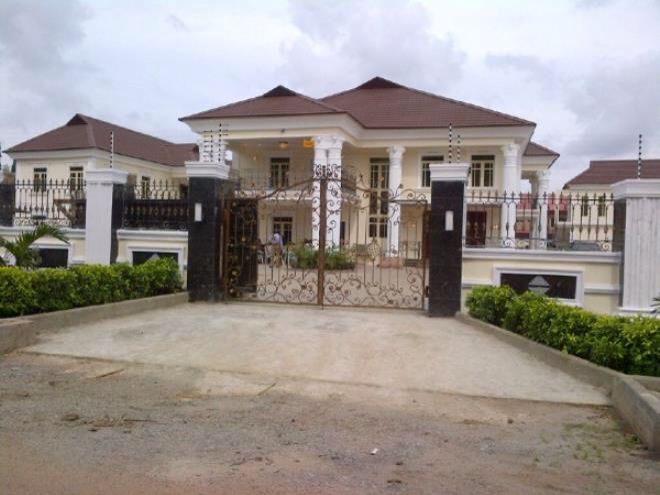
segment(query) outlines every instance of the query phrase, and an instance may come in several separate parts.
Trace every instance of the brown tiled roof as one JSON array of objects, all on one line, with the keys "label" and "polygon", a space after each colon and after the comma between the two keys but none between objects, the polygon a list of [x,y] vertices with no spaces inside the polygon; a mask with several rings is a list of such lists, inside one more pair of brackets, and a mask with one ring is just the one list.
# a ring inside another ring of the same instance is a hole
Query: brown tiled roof
[{"label": "brown tiled roof", "polygon": [[535,125],[534,123],[512,116],[460,101],[447,98],[407,87],[380,77],[376,77],[353,89],[338,93],[321,99],[324,102],[345,110],[366,128],[446,128],[451,124],[455,127],[463,127],[517,125]]},{"label": "brown tiled roof", "polygon": [[170,166],[184,166],[185,160],[194,160],[196,147],[195,143],[185,143],[177,144],[81,114],[77,114],[63,126],[52,130],[21,143],[7,150],[7,152],[34,151],[49,151],[79,149],[98,149],[110,151],[110,132],[114,132],[114,153]]},{"label": "brown tiled roof", "polygon": [[209,118],[240,117],[281,116],[294,115],[344,113],[340,110],[320,101],[293,91],[280,85],[260,96],[225,105],[209,110],[183,117],[179,120]]},{"label": "brown tiled roof", "polygon": [[[632,179],[637,178],[637,160],[594,160],[589,163],[589,168],[584,171],[566,183],[565,187],[580,185],[610,185],[625,179]],[[642,169],[641,178],[646,179],[660,179],[660,159],[647,159],[642,161]]]},{"label": "brown tiled roof", "polygon": [[319,99],[314,99],[294,92],[283,86],[279,86],[259,97],[241,101],[185,117],[179,120],[209,118],[275,116],[313,114],[348,113],[366,128],[446,128],[451,124],[456,127],[528,125],[536,125],[529,121],[474,105],[406,87],[380,77],[376,77],[355,88]]},{"label": "brown tiled roof", "polygon": [[559,158],[560,154],[550,149],[532,141],[530,141],[524,152],[524,156],[555,156]]}]

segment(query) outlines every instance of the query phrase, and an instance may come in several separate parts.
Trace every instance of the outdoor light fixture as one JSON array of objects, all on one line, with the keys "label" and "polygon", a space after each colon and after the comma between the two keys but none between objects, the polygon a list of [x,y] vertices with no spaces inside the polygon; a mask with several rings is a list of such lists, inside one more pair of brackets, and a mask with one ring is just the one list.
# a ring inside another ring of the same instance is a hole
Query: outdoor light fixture
[{"label": "outdoor light fixture", "polygon": [[454,220],[453,211],[448,209],[445,213],[445,231],[453,231],[454,229]]},{"label": "outdoor light fixture", "polygon": [[286,149],[290,146],[289,145],[288,141],[280,141],[279,144],[279,148],[282,149]]},{"label": "outdoor light fixture", "polygon": [[195,203],[194,208],[194,221],[197,222],[201,222],[202,220],[202,204],[200,203]]}]

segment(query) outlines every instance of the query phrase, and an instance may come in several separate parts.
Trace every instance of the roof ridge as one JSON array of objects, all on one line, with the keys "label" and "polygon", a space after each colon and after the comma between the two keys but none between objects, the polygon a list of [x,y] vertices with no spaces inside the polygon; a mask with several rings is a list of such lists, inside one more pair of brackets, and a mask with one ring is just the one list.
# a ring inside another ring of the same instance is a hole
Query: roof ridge
[{"label": "roof ridge", "polygon": [[5,152],[12,152],[13,149],[17,147],[44,136],[58,130],[63,129],[69,127],[67,124],[65,124],[58,127],[49,130],[30,138],[16,144],[2,151]]},{"label": "roof ridge", "polygon": [[[81,114],[76,114],[81,116],[83,119],[87,119],[98,122],[102,124],[108,125],[122,130],[141,135],[145,137],[159,141],[165,144],[178,144],[163,139],[150,134],[125,127],[114,123],[93,117],[87,115]],[[88,122],[88,125],[92,126],[94,122]]]},{"label": "roof ridge", "polygon": [[346,111],[314,98],[292,90],[285,86],[280,84],[260,95],[230,103],[185,116],[177,120],[182,121],[194,118],[200,115],[230,108],[265,97],[272,91],[276,89],[281,88],[288,90],[295,96],[299,97],[333,111],[338,112],[346,113]]},{"label": "roof ridge", "polygon": [[339,96],[359,89],[370,90],[366,88],[362,88],[363,85],[374,79],[379,78],[399,86],[399,88],[380,88],[383,89],[404,89],[438,99],[462,105],[471,108],[494,114],[517,121],[522,125],[532,125],[536,126],[536,123],[502,112],[501,112],[460,100],[447,97],[426,91],[414,88],[394,82],[379,76],[375,77],[353,88],[329,95],[320,99],[323,100],[333,97]]}]

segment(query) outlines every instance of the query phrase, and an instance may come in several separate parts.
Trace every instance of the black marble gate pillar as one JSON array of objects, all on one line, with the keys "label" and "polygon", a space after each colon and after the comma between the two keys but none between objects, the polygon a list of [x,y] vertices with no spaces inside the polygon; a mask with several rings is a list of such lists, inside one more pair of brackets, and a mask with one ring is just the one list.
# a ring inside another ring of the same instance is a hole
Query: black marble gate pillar
[{"label": "black marble gate pillar", "polygon": [[461,309],[462,272],[462,248],[465,184],[469,168],[469,164],[431,164],[430,168],[431,174],[431,210],[429,227],[430,245],[429,274],[429,316],[437,316],[452,317]]},{"label": "black marble gate pillar", "polygon": [[221,197],[226,188],[226,179],[216,176],[209,176],[191,175],[189,170],[188,202],[189,206],[188,236],[187,284],[190,301],[218,301],[221,294],[221,224],[222,220]]}]

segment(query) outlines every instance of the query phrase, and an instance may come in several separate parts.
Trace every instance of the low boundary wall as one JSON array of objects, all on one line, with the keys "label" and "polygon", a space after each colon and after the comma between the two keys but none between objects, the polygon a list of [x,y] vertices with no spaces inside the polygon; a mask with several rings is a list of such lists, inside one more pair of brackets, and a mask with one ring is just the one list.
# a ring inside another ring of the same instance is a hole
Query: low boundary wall
[{"label": "low boundary wall", "polygon": [[90,306],[48,313],[44,313],[12,318],[0,319],[0,355],[36,343],[40,333],[45,332],[53,333],[70,326],[98,321],[110,318],[125,316],[145,311],[169,307],[188,302],[188,292],[180,292],[179,293],[124,301],[101,305]]},{"label": "low boundary wall", "polygon": [[619,312],[621,254],[617,252],[592,252],[512,249],[496,248],[463,248],[462,308],[465,312],[465,300],[472,288],[479,285],[500,285],[501,275],[505,273],[524,274],[558,275],[574,277],[576,282],[575,299],[562,299],[562,302],[584,308],[598,313],[615,314]]},{"label": "low boundary wall", "polygon": [[542,361],[565,372],[574,377],[606,391],[610,396],[615,410],[650,450],[660,451],[660,397],[652,392],[660,390],[660,378],[631,376],[597,365],[585,360],[546,346],[504,329],[460,313],[456,316],[459,320],[487,333],[492,336],[532,355]]}]

